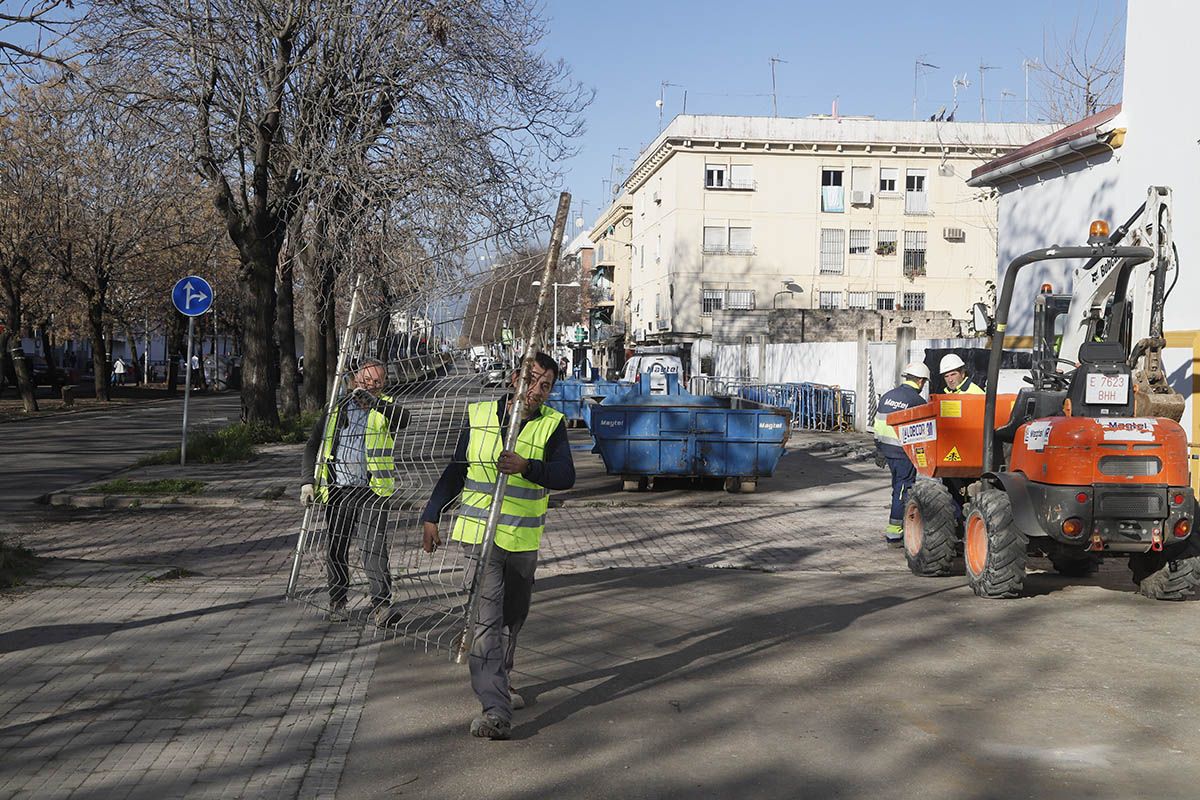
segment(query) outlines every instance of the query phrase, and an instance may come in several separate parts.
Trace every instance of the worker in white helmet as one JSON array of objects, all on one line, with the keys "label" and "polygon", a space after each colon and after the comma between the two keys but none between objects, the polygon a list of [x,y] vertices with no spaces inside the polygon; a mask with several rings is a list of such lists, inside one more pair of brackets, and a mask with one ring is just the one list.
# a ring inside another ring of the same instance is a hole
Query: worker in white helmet
[{"label": "worker in white helmet", "polygon": [[984,394],[983,390],[973,382],[967,372],[965,362],[957,355],[952,353],[943,357],[940,362],[939,371],[945,383],[945,392],[953,394]]},{"label": "worker in white helmet", "polygon": [[889,521],[884,536],[885,542],[892,546],[900,546],[903,542],[903,522],[906,494],[916,480],[916,470],[901,445],[896,430],[886,422],[887,414],[920,405],[927,402],[921,392],[930,378],[930,371],[923,362],[911,362],[904,367],[902,373],[902,384],[881,395],[878,404],[873,427],[877,450],[877,462],[889,468],[892,480],[892,497]]}]

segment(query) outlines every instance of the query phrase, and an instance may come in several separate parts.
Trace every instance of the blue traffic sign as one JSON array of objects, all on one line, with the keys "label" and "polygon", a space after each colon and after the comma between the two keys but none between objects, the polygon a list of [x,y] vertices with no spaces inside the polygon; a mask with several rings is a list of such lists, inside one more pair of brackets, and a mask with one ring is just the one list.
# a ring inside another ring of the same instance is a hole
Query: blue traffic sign
[{"label": "blue traffic sign", "polygon": [[211,285],[203,278],[196,276],[189,276],[179,280],[175,285],[172,291],[172,300],[178,311],[186,316],[193,317],[202,315],[210,309],[213,299],[213,291]]}]

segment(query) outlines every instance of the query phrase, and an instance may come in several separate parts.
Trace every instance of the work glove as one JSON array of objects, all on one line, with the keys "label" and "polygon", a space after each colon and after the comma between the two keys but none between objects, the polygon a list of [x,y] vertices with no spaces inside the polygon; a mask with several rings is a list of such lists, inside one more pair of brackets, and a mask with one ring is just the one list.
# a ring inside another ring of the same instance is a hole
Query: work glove
[{"label": "work glove", "polygon": [[884,468],[887,466],[887,460],[883,453],[876,448],[875,455],[875,463],[877,467]]},{"label": "work glove", "polygon": [[302,506],[306,507],[312,504],[314,500],[314,486],[310,483],[302,485],[300,492],[300,501]]}]

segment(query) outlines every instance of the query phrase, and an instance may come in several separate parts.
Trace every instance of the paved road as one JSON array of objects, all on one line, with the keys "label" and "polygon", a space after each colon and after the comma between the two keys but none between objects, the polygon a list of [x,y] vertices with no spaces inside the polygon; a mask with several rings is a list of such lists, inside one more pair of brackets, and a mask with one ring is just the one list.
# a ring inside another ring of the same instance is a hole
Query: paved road
[{"label": "paved road", "polygon": [[[31,501],[44,494],[86,481],[99,478],[131,464],[140,457],[178,444],[182,417],[182,399],[118,407],[110,411],[85,412],[0,424],[0,514],[9,518],[31,511]],[[194,395],[189,404],[189,423],[197,425],[223,424],[238,418],[239,400],[237,393]]]}]

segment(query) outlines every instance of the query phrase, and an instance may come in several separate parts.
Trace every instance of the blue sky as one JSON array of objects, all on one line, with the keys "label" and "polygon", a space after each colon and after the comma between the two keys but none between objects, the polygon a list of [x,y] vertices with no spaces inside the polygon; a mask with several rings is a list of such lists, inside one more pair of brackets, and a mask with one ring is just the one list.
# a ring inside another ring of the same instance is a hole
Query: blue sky
[{"label": "blue sky", "polygon": [[[1095,20],[1100,33],[1124,14],[1125,0],[1007,0],[1003,3],[931,0],[919,4],[860,0],[852,3],[761,0],[744,4],[706,0],[609,0],[603,3],[551,0],[544,5],[550,28],[545,43],[547,56],[566,59],[578,80],[597,92],[587,113],[588,131],[579,143],[581,153],[566,166],[566,186],[590,223],[607,200],[601,180],[609,178],[614,154],[627,165],[659,132],[656,104],[662,80],[686,87],[688,113],[771,114],[771,56],[787,61],[776,66],[778,107],[781,117],[828,113],[836,96],[840,114],[863,114],[885,119],[911,119],[915,61],[920,56],[941,69],[927,70],[918,83],[918,111],[925,117],[952,103],[952,77],[965,73],[971,87],[959,90],[959,121],[979,120],[979,63],[995,67],[984,75],[988,121],[1024,119],[1024,58],[1041,58],[1043,34],[1069,35],[1077,21],[1085,30]],[[667,87],[663,123],[682,110],[683,90]],[[1030,75],[1031,95],[1036,95],[1034,75]]]}]

